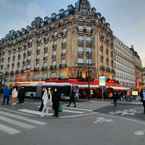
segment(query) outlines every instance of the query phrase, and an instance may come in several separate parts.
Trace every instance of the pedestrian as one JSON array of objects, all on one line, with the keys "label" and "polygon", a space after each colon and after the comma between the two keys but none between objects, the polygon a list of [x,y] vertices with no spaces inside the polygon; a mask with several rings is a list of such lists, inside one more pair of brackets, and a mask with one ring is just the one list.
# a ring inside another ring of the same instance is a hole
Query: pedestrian
[{"label": "pedestrian", "polygon": [[[77,100],[78,102],[79,98],[79,89],[80,88],[76,87],[75,94],[75,100]],[[92,92],[93,94],[93,89]],[[76,105],[75,104],[75,106],[76,106]]]},{"label": "pedestrian", "polygon": [[48,88],[48,92],[49,100],[48,105],[50,112],[52,109],[52,97],[51,88]]},{"label": "pedestrian", "polygon": [[53,116],[55,117],[59,117],[59,113],[60,101],[60,93],[58,89],[56,88],[55,88],[52,95],[52,100],[54,113]]},{"label": "pedestrian", "polygon": [[17,92],[17,87],[13,87],[12,92],[12,105],[16,105],[17,101],[18,91]]},{"label": "pedestrian", "polygon": [[10,90],[6,84],[3,89],[3,101],[2,105],[6,105],[5,104],[7,100],[7,105],[9,105],[10,95],[11,94]]},{"label": "pedestrian", "polygon": [[145,89],[143,90],[142,90],[140,95],[141,95],[142,100],[144,109],[144,115],[145,113]]},{"label": "pedestrian", "polygon": [[42,88],[41,99],[41,104],[39,108],[40,113],[41,112],[43,108],[43,102],[42,98],[44,93],[44,90]]},{"label": "pedestrian", "polygon": [[21,103],[19,104],[24,103],[25,92],[24,88],[25,89],[24,87],[20,87],[18,91],[18,102]]},{"label": "pedestrian", "polygon": [[46,88],[43,89],[44,91],[42,98],[43,102],[43,106],[41,114],[41,117],[45,117],[43,116],[48,115],[49,111],[48,103],[49,104],[48,92]]},{"label": "pedestrian", "polygon": [[70,107],[73,102],[74,106],[75,108],[76,106],[76,101],[75,94],[76,96],[75,87],[73,87],[72,86],[70,95],[69,104],[68,103],[67,107]]},{"label": "pedestrian", "polygon": [[1,84],[0,87],[0,103],[3,95],[3,88]]},{"label": "pedestrian", "polygon": [[113,101],[114,107],[117,107],[118,93],[115,91],[113,93]]}]

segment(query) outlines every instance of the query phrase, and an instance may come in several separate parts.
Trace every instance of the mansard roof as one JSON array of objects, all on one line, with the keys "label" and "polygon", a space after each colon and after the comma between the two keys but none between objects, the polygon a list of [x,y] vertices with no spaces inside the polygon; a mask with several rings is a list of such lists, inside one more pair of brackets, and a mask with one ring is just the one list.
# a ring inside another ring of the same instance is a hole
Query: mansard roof
[{"label": "mansard roof", "polygon": [[[50,23],[58,20],[68,16],[71,15],[73,15],[75,12],[76,11],[86,10],[94,12],[95,15],[99,18],[105,23],[106,23],[105,19],[106,18],[102,17],[101,13],[96,12],[96,10],[93,6],[91,9],[91,6],[88,0],[78,0],[75,4],[75,6],[71,5],[73,4],[68,5],[66,10],[62,9],[60,9],[58,13],[53,12],[50,16],[46,16],[43,18],[39,17],[35,17],[35,18],[31,23],[31,25],[27,25],[26,28],[22,28],[21,30],[14,31],[16,30],[10,30],[8,34],[6,34],[5,38],[1,40],[1,44],[2,43],[6,40],[6,41],[8,40],[12,40],[16,39],[16,38],[26,34],[30,32],[31,30],[36,28],[38,29]],[[109,22],[108,24],[105,25],[108,26],[109,26]]]}]

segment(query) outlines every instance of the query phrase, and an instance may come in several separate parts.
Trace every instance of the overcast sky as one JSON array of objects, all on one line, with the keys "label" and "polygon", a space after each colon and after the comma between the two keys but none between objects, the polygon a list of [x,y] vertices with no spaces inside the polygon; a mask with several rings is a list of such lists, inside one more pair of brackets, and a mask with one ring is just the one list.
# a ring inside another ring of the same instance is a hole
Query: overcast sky
[{"label": "overcast sky", "polygon": [[[115,35],[120,38],[123,42],[129,46],[134,45],[135,48],[141,57],[144,65],[145,67],[145,0],[90,0],[91,5],[96,7],[97,11],[102,13],[102,15],[106,17],[106,19],[111,25],[111,27]],[[0,0],[0,38],[4,37],[8,32],[11,29],[16,29],[14,30],[20,29],[31,23],[31,21],[35,18],[33,17],[39,16],[43,17],[48,15],[48,16],[53,12],[58,12],[58,11],[61,7],[65,9],[68,4],[73,4],[78,0]]]}]

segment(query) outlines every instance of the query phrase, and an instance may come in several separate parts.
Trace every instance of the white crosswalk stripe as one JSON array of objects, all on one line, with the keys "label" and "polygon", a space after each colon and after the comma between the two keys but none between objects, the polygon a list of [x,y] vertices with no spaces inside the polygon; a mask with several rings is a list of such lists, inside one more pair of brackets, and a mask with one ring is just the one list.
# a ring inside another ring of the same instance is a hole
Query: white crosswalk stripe
[{"label": "white crosswalk stripe", "polygon": [[38,121],[31,119],[26,118],[28,117],[24,117],[22,116],[16,115],[9,113],[1,111],[0,110],[0,114],[14,118],[21,120],[27,121],[27,122],[40,125],[45,125],[46,123]]},{"label": "white crosswalk stripe", "polygon": [[1,124],[0,125],[0,131],[2,131],[8,134],[12,135],[20,133],[20,131],[5,125]]},{"label": "white crosswalk stripe", "polygon": [[48,123],[41,121],[36,120],[38,119],[31,119],[28,113],[28,118],[26,113],[22,115],[20,115],[18,111],[14,111],[13,113],[10,111],[13,111],[8,109],[2,108],[4,109],[0,109],[0,133],[2,132],[10,135],[14,135],[22,132],[25,130],[30,130],[35,128],[41,125],[45,125]]}]

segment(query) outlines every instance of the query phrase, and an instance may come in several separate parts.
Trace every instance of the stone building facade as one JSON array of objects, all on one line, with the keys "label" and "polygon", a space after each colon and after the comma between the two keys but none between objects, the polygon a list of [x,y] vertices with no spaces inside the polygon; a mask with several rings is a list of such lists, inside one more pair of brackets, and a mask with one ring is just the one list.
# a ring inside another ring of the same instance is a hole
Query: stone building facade
[{"label": "stone building facade", "polygon": [[101,75],[105,75],[109,78],[112,78],[114,73],[113,66],[113,34],[110,25],[100,13],[96,12],[95,8],[90,6],[89,0],[79,0],[73,5],[69,5],[66,10],[60,9],[58,14],[52,13],[50,17],[46,17],[43,19],[37,16],[34,21],[32,21],[31,25],[18,31],[10,30],[6,37],[0,40],[0,69],[7,79],[11,81],[20,80],[42,80],[50,78],[86,78],[88,77],[97,78]]},{"label": "stone building facade", "polygon": [[115,75],[115,79],[119,81],[119,83],[123,85],[124,86],[132,88],[136,87],[135,86],[135,70],[134,66],[133,53],[131,49],[126,45],[118,38],[114,36],[114,63]]},{"label": "stone building facade", "polygon": [[140,58],[138,54],[133,47],[132,45],[131,48],[124,44],[120,39],[115,36],[114,37],[114,52],[113,50],[114,56],[114,65],[115,75],[115,79],[119,81],[119,83],[123,85],[124,86],[131,88],[135,88],[140,89],[140,88],[142,84],[142,63]]},{"label": "stone building facade", "polygon": [[143,81],[142,74],[143,67],[142,62],[140,58],[140,57],[136,51],[135,51],[133,46],[130,47],[132,48],[130,48],[132,52],[133,60],[134,67],[135,73],[135,87],[140,90],[142,86]]},{"label": "stone building facade", "polygon": [[143,87],[145,87],[145,66],[143,69],[142,75],[143,83]]}]

